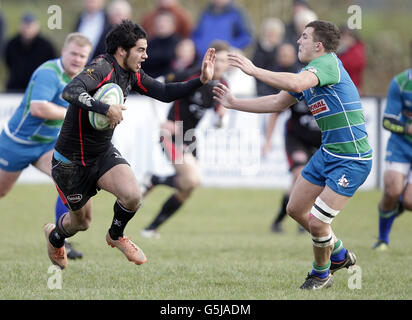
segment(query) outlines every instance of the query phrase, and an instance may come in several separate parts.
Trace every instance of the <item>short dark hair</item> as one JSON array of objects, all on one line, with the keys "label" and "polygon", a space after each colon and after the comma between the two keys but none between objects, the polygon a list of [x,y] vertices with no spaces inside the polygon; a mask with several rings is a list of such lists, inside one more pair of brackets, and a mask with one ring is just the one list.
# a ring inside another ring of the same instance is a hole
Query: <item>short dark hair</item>
[{"label": "short dark hair", "polygon": [[115,25],[106,37],[106,49],[107,53],[114,55],[118,47],[121,47],[127,51],[134,47],[139,39],[146,39],[147,35],[144,29],[139,25],[129,20],[123,20],[121,24]]},{"label": "short dark hair", "polygon": [[307,24],[305,27],[311,27],[314,29],[313,33],[313,37],[314,41],[322,43],[324,47],[327,52],[336,52],[340,43],[340,30],[336,25],[332,23],[327,21],[316,20]]}]

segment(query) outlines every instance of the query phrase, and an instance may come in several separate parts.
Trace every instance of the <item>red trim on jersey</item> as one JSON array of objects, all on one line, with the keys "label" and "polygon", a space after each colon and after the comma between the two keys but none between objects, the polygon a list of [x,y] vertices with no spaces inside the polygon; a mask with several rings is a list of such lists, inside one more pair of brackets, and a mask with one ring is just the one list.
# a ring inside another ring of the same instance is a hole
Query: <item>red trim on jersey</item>
[{"label": "red trim on jersey", "polygon": [[83,141],[82,136],[81,117],[81,113],[82,109],[79,108],[79,131],[80,143],[81,155],[81,159],[83,166],[87,166],[86,165],[84,161]]},{"label": "red trim on jersey", "polygon": [[136,72],[137,82],[138,87],[144,91],[144,92],[148,92],[148,91],[143,85],[141,82],[141,76],[139,72]]},{"label": "red trim on jersey", "polygon": [[101,86],[110,79],[112,74],[114,70],[114,68],[112,68],[112,69],[108,75],[98,84],[96,88],[99,88]]},{"label": "red trim on jersey", "polygon": [[184,81],[188,81],[196,78],[200,76],[202,74],[199,72],[197,73],[195,73],[195,74],[191,76],[186,79],[182,80]]}]

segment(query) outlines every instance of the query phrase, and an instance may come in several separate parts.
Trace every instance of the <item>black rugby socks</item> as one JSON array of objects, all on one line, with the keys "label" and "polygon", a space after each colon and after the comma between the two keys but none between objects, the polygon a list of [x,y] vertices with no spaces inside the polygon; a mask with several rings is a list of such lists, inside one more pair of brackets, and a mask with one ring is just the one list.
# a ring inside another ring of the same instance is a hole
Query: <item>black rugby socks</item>
[{"label": "black rugby socks", "polygon": [[181,207],[182,203],[177,197],[174,193],[164,204],[160,212],[153,222],[145,229],[147,230],[151,230],[156,229],[163,223],[168,219]]},{"label": "black rugby socks", "polygon": [[116,240],[120,237],[123,237],[123,233],[126,226],[128,222],[132,219],[136,212],[137,211],[133,211],[126,209],[120,205],[117,199],[114,205],[114,215],[113,220],[111,226],[109,230],[110,237],[114,240]]}]

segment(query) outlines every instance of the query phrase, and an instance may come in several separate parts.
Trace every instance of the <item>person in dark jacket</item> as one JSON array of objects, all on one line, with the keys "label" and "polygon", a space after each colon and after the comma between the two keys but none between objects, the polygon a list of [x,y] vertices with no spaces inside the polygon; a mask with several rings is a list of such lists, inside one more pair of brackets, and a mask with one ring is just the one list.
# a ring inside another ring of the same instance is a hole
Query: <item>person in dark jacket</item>
[{"label": "person in dark jacket", "polygon": [[[269,18],[263,21],[260,34],[257,40],[252,61],[257,66],[274,72],[278,65],[277,58],[277,51],[284,38],[285,28],[284,24],[279,18]],[[256,80],[256,87],[257,95],[261,96],[268,95],[273,93],[273,87],[270,86],[261,81]]]},{"label": "person in dark jacket", "polygon": [[172,63],[175,59],[175,50],[180,38],[176,32],[176,25],[174,16],[169,11],[165,11],[155,17],[154,26],[154,36],[148,40],[148,59],[142,65],[144,71],[153,78],[166,75],[172,71]]},{"label": "person in dark jacket", "polygon": [[33,14],[28,13],[22,16],[19,33],[8,41],[5,50],[5,58],[6,64],[9,70],[9,74],[6,86],[6,90],[10,92],[24,92],[34,70],[44,62],[48,60],[56,58],[56,53],[53,44],[47,39],[40,34],[40,24]]},{"label": "person in dark jacket", "polygon": [[106,48],[105,39],[107,34],[112,27],[107,13],[105,9],[105,0],[83,0],[85,9],[81,13],[77,21],[75,26],[74,31],[79,32],[88,37],[93,45],[91,54],[88,60],[90,60],[98,55],[106,53]]}]

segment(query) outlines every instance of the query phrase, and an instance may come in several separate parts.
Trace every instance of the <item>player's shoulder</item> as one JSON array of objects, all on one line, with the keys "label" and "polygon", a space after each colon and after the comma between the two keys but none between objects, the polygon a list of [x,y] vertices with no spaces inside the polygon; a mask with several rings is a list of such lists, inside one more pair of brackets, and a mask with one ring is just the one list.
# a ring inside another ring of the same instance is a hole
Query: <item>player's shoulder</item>
[{"label": "player's shoulder", "polygon": [[393,81],[397,83],[400,88],[403,89],[407,84],[412,85],[412,67],[411,69],[407,69],[400,73],[396,75],[393,79]]},{"label": "player's shoulder", "polygon": [[56,79],[60,79],[63,75],[64,73],[64,69],[60,59],[52,59],[47,61],[42,64],[35,70],[33,74],[34,78],[38,79],[41,78],[48,78],[50,81],[50,78]]},{"label": "player's shoulder", "polygon": [[339,67],[339,60],[335,54],[333,53],[328,53],[326,54],[316,58],[309,62],[307,66],[302,69],[304,70],[311,71],[315,73],[316,73],[322,70],[334,70],[338,71]]},{"label": "player's shoulder", "polygon": [[115,58],[111,58],[111,56],[107,54],[102,54],[92,59],[88,65],[86,65],[85,70],[89,69],[90,73],[92,71],[97,71],[105,73],[105,72],[109,72],[114,68],[114,64],[113,59]]}]

